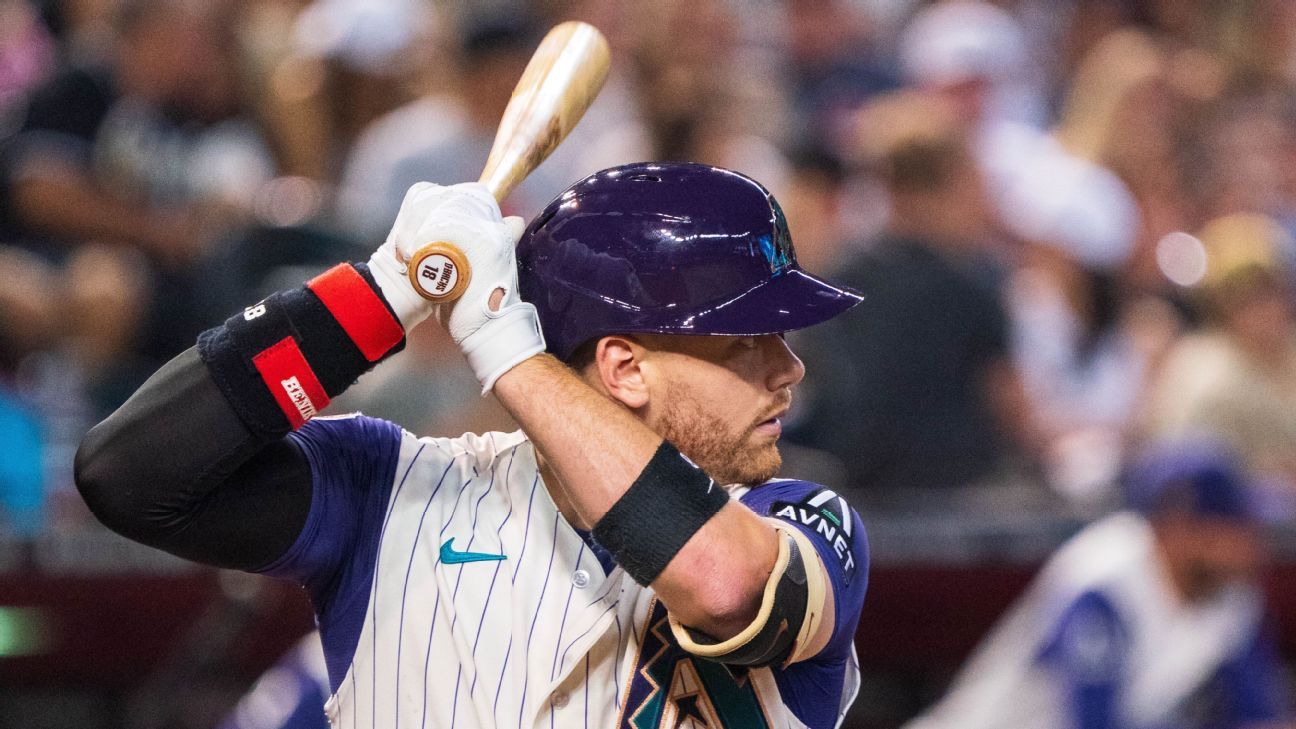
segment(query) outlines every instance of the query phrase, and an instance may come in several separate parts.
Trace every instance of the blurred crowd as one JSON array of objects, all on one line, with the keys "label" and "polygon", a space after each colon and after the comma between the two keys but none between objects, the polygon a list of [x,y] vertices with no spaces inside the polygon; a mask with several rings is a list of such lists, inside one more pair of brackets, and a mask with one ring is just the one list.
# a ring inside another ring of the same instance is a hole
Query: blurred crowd
[{"label": "blurred crowd", "polygon": [[[496,0],[468,3],[395,0],[0,0],[0,530],[25,535],[91,528],[71,483],[71,454],[84,431],[122,402],[151,372],[237,308],[344,259],[361,260],[381,241],[407,187],[420,179],[446,184],[477,178],[510,92],[544,29],[563,19],[587,19],[609,35],[615,63],[605,90],[572,135],[504,204],[506,213],[531,216],[570,182],[604,167],[639,160],[690,160],[730,167],[763,181],[782,202],[803,267],[860,289],[867,298],[853,313],[793,339],[809,370],[788,426],[787,473],[837,486],[864,508],[911,510],[1035,508],[1092,518],[1116,506],[1126,456],[1148,440],[1205,434],[1234,448],[1261,488],[1267,518],[1296,517],[1296,244],[1296,4],[1282,0],[666,0]],[[392,418],[416,433],[510,427],[433,326],[415,332],[408,350],[367,376],[332,407]]]}]

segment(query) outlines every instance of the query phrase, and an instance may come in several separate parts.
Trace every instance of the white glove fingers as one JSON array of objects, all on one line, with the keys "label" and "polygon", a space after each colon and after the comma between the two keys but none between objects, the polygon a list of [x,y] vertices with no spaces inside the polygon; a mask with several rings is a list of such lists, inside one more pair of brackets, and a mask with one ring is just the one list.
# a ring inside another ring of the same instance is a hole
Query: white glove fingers
[{"label": "white glove fingers", "polygon": [[528,223],[522,217],[516,216],[510,216],[503,219],[509,242],[515,246],[522,236]]},{"label": "white glove fingers", "polygon": [[[505,219],[489,190],[481,183],[465,183],[448,187],[420,182],[409,189],[386,243],[375,255],[372,264],[381,288],[408,331],[418,321],[432,312],[464,351],[475,374],[488,390],[497,378],[515,364],[545,349],[535,310],[518,299],[515,247],[526,227],[524,219],[514,216]],[[457,246],[467,258],[471,269],[468,287],[456,303],[434,306],[421,299],[404,274],[405,264],[421,247],[440,240]]]},{"label": "white glove fingers", "polygon": [[503,217],[497,201],[484,184],[476,182],[462,183],[452,186],[452,189],[462,194],[457,198],[457,202],[466,203],[470,202],[475,203],[474,211],[494,221],[500,221]]},{"label": "white glove fingers", "polygon": [[437,195],[442,187],[426,182],[419,182],[410,187],[406,193],[401,204],[400,210],[387,239],[387,243],[397,247],[400,242],[416,232],[418,227],[426,217],[424,209],[429,208],[431,202]]}]

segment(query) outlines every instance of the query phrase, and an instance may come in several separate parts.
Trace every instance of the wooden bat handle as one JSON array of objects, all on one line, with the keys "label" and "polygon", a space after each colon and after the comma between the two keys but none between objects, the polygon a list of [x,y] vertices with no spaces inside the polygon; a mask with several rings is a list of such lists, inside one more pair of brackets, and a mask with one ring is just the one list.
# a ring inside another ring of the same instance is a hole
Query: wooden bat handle
[{"label": "wooden bat handle", "polygon": [[[585,23],[570,21],[554,27],[545,37],[530,60],[507,105],[480,179],[500,202],[558,146],[580,119],[601,88],[610,64],[610,53],[606,39],[596,28]],[[437,303],[449,303],[462,295],[472,276],[466,256],[454,244],[438,240],[422,247],[410,260],[408,270],[411,283],[423,297]]]}]

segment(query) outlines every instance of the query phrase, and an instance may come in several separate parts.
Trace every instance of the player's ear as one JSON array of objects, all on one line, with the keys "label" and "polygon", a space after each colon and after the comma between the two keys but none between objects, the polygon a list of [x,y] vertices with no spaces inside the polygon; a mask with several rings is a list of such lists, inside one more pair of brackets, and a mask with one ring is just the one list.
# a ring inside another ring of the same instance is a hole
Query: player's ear
[{"label": "player's ear", "polygon": [[648,389],[641,366],[645,350],[641,343],[628,336],[605,336],[597,342],[593,366],[595,378],[601,387],[609,396],[635,411],[648,403]]}]

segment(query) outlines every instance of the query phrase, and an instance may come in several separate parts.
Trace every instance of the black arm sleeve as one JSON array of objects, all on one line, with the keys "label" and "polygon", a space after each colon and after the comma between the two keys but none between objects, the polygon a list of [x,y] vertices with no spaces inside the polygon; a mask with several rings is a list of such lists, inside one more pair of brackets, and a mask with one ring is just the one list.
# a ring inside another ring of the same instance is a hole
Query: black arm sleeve
[{"label": "black arm sleeve", "polygon": [[213,381],[193,347],[163,366],[124,405],[88,433],[75,456],[75,477],[78,488],[93,513],[109,528],[131,539],[185,558],[221,567],[253,570],[271,563],[291,547],[303,527],[310,508],[312,481],[309,465],[297,446],[288,438],[258,439],[248,430]]}]

